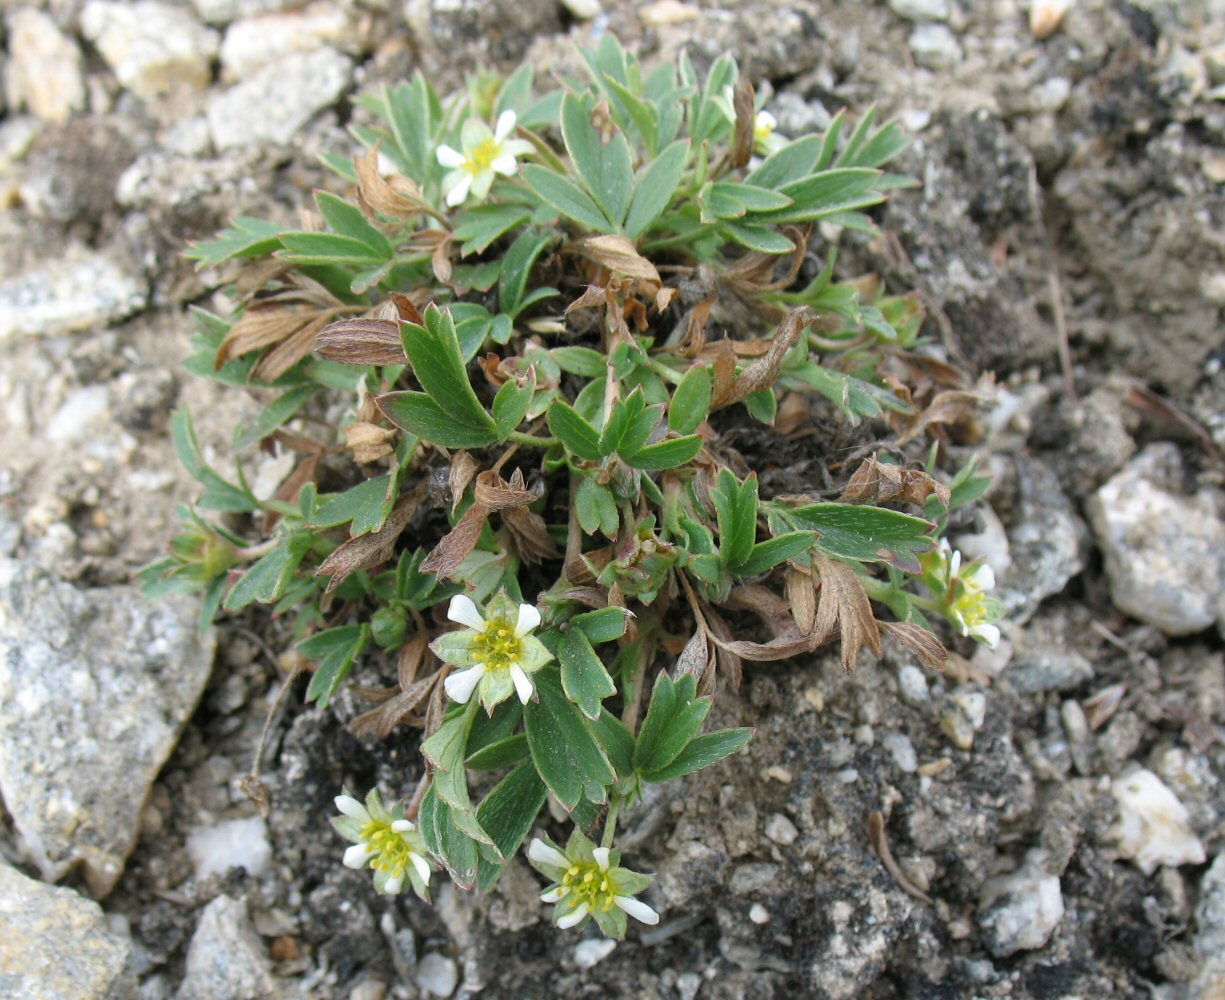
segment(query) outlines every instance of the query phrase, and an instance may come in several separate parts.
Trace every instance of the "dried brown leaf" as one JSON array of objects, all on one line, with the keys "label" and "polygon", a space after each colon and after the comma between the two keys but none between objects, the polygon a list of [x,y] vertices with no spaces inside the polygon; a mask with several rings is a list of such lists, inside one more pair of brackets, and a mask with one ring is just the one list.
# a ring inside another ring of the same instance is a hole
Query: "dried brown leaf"
[{"label": "dried brown leaf", "polygon": [[489,508],[477,502],[468,509],[452,529],[429,554],[421,565],[422,572],[433,573],[441,579],[447,579],[471,552],[475,546],[490,512]]},{"label": "dried brown leaf", "polygon": [[476,503],[485,506],[492,512],[500,511],[510,508],[527,506],[540,498],[536,493],[526,488],[521,470],[515,470],[509,482],[492,471],[486,471],[477,476],[474,494]]},{"label": "dried brown leaf", "polygon": [[367,464],[378,460],[392,453],[394,449],[389,442],[395,435],[395,431],[367,421],[357,421],[345,429],[346,445],[352,452],[354,461],[360,464]]},{"label": "dried brown leaf", "polygon": [[376,215],[394,218],[408,218],[419,214],[423,211],[424,199],[419,187],[409,178],[399,175],[384,179],[378,167],[378,143],[365,154],[355,157],[353,162],[358,181],[359,201],[368,216],[377,221]]},{"label": "dried brown leaf", "polygon": [[[929,427],[939,424],[954,424],[978,405],[989,398],[988,392],[980,390],[972,391],[955,389],[939,392],[921,413],[914,417],[906,431],[897,438],[897,445],[903,445],[923,434]],[[983,389],[989,389],[989,385],[984,385]]]},{"label": "dried brown leaf", "polygon": [[582,295],[569,304],[565,310],[565,316],[576,310],[600,307],[607,305],[608,297],[607,289],[598,285],[588,285]]},{"label": "dried brown leaf", "polygon": [[815,583],[810,574],[789,566],[785,575],[785,591],[791,615],[801,632],[807,635],[812,633],[815,624],[817,603]]},{"label": "dried brown leaf", "polygon": [[896,640],[904,647],[912,652],[925,667],[936,670],[942,670],[948,654],[942,643],[929,631],[914,623],[890,621],[879,621],[878,625],[883,632]]},{"label": "dried brown leaf", "polygon": [[735,169],[740,169],[748,164],[753,154],[756,138],[756,112],[753,87],[745,76],[739,76],[733,89],[734,128],[732,141],[729,151],[730,165]]},{"label": "dried brown leaf", "polygon": [[514,539],[521,558],[529,564],[535,564],[545,559],[557,558],[560,553],[541,516],[523,507],[504,509],[501,514],[504,523]]},{"label": "dried brown leaf", "polygon": [[357,365],[384,365],[403,364],[407,362],[400,333],[400,323],[389,319],[360,318],[340,320],[329,324],[321,330],[316,338],[314,350],[321,357],[341,363]]},{"label": "dried brown leaf", "polygon": [[416,681],[392,696],[376,708],[355,717],[349,724],[349,730],[357,735],[374,735],[383,740],[438,687],[438,673],[436,673]]},{"label": "dried brown leaf", "polygon": [[314,575],[331,577],[325,592],[330,593],[351,574],[386,561],[393,555],[396,542],[411,520],[421,501],[421,492],[414,491],[401,497],[380,530],[349,539],[332,552],[316,570]]},{"label": "dried brown leaf", "polygon": [[632,242],[623,235],[599,235],[586,237],[576,241],[571,245],[580,255],[597,263],[615,273],[632,278],[651,281],[657,284],[662,283],[659,273],[652,263],[640,255]]},{"label": "dried brown leaf", "polygon": [[730,340],[724,339],[716,343],[712,368],[714,379],[712,393],[711,410],[717,409],[730,403],[735,391],[735,378],[736,354]]},{"label": "dried brown leaf", "polygon": [[451,511],[453,515],[462,501],[466,489],[479,469],[479,463],[467,451],[459,451],[453,456],[450,468],[448,472],[448,485],[451,497]]},{"label": "dried brown leaf", "polygon": [[[730,389],[717,394],[712,400],[712,410],[741,402],[752,393],[773,387],[778,377],[785,354],[798,340],[808,322],[808,311],[802,307],[791,311],[783,319],[769,344],[767,352],[757,360],[746,366],[739,376],[734,378]],[[718,379],[716,370],[716,389],[718,389]]]},{"label": "dried brown leaf", "polygon": [[860,651],[865,644],[877,656],[881,656],[882,646],[879,624],[875,618],[869,599],[855,571],[848,565],[830,559],[819,553],[813,553],[821,583],[816,620],[812,636],[819,642],[825,641],[837,628],[841,637],[841,663],[845,671],[852,671]]},{"label": "dried brown leaf", "polygon": [[418,629],[413,635],[406,639],[400,650],[397,665],[399,687],[403,690],[411,686],[416,679],[425,658],[427,647],[427,635],[424,629]]},{"label": "dried brown leaf", "polygon": [[949,488],[923,471],[880,462],[872,456],[861,464],[848,482],[838,501],[844,502],[876,504],[899,500],[921,506],[932,493],[947,507],[951,499]]},{"label": "dried brown leaf", "polygon": [[277,344],[292,336],[317,318],[319,312],[312,308],[279,308],[262,304],[250,306],[228,331],[218,347],[214,361],[215,369],[219,369],[231,359]]},{"label": "dried brown leaf", "polygon": [[252,371],[252,378],[257,381],[272,382],[279,378],[310,354],[317,335],[327,322],[327,314],[319,316],[270,350],[261,358]]},{"label": "dried brown leaf", "polygon": [[733,640],[733,633],[725,621],[714,608],[707,606],[704,611],[711,641],[715,643],[717,660],[720,670],[734,692],[740,689],[743,676],[743,658],[734,651],[724,645]]}]

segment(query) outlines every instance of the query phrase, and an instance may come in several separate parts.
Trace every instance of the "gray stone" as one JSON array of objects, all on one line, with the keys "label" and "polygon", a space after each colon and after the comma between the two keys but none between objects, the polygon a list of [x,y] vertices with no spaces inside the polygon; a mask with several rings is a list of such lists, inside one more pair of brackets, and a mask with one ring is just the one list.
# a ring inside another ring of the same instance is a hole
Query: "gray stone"
[{"label": "gray stone", "polygon": [[246,79],[262,68],[292,54],[312,51],[326,45],[354,54],[361,50],[362,44],[359,22],[347,11],[329,2],[316,2],[302,10],[268,14],[241,20],[230,25],[221,44],[220,54],[222,66],[228,78],[234,80]]},{"label": "gray stone", "polygon": [[89,0],[81,14],[81,29],[86,38],[92,42],[125,88],[143,100],[154,100],[176,91],[205,90],[211,82],[211,61],[217,54],[219,42],[217,33],[201,25],[184,10],[155,0],[139,0],[133,4],[108,0]]},{"label": "gray stone", "polygon": [[24,106],[39,118],[61,123],[86,105],[86,94],[81,67],[81,53],[75,42],[63,33],[48,14],[31,7],[22,7],[11,11],[7,17],[9,59],[4,74],[7,97],[13,107]]},{"label": "gray stone", "polygon": [[213,97],[209,102],[207,114],[214,145],[220,149],[263,143],[287,144],[316,113],[334,103],[348,88],[352,74],[352,61],[328,46],[310,52],[291,55],[260,70],[247,80]]},{"label": "gray stone", "polygon": [[1172,993],[1173,987],[1167,987],[1168,992],[1161,994],[1163,1000],[1216,1000],[1225,995],[1225,853],[1219,853],[1206,873],[1200,885],[1199,902],[1195,910],[1196,930],[1193,940],[1194,951],[1202,960],[1202,965],[1193,979],[1179,993]]},{"label": "gray stone", "polygon": [[999,959],[1020,951],[1039,949],[1047,943],[1064,914],[1064,906],[1059,877],[1047,873],[1045,852],[1036,849],[1030,852],[1022,866],[1015,872],[989,880],[983,887],[980,898],[979,922],[987,948]]},{"label": "gray stone", "polygon": [[1005,607],[1007,618],[1018,625],[1028,621],[1045,598],[1061,592],[1068,582],[1084,568],[1088,532],[1052,471],[1044,465],[1019,455],[1016,460],[1018,492],[1018,513],[1009,530],[1011,564],[1007,573],[1002,574],[998,596]]},{"label": "gray stone", "polygon": [[177,994],[177,1000],[261,1000],[274,994],[275,982],[263,946],[250,921],[245,901],[222,895],[212,900],[203,911],[189,946],[184,977]]},{"label": "gray stone", "polygon": [[415,980],[423,992],[429,995],[441,997],[450,997],[458,985],[458,968],[454,959],[435,952],[424,954],[417,967]]},{"label": "gray stone", "polygon": [[129,964],[131,941],[110,929],[100,906],[69,889],[52,886],[29,878],[0,861],[0,994],[8,1000],[126,1000],[137,997],[136,983]]},{"label": "gray stone", "polygon": [[898,768],[905,773],[914,773],[918,767],[917,753],[910,738],[905,733],[888,733],[883,737],[882,744],[889,752]]},{"label": "gray stone", "polygon": [[143,308],[147,299],[145,285],[106,256],[96,255],[73,261],[66,261],[0,281],[0,341],[15,335],[53,334],[68,333],[104,326],[114,320],[121,319]]},{"label": "gray stone", "polygon": [[79,590],[20,562],[0,559],[0,791],[28,853],[47,879],[61,879],[74,865],[82,865],[91,891],[102,897],[112,889],[137,838],[142,806],[159,771],[174,746],[209,677],[214,639],[200,637],[195,629],[198,601],[187,597],[148,604],[135,588]]},{"label": "gray stone", "polygon": [[949,69],[962,59],[961,47],[948,27],[943,24],[933,23],[925,23],[917,26],[909,37],[908,44],[917,62],[926,68],[936,70]]},{"label": "gray stone", "polygon": [[948,0],[889,0],[889,6],[894,13],[903,18],[914,21],[947,21],[950,12]]},{"label": "gray stone", "polygon": [[1046,644],[1018,647],[1008,668],[1006,676],[1015,689],[1024,693],[1070,690],[1093,678],[1094,672],[1092,665],[1081,653],[1058,646]]},{"label": "gray stone", "polygon": [[201,18],[210,24],[221,25],[243,18],[249,18],[264,14],[295,9],[304,6],[308,0],[192,0],[193,5]]},{"label": "gray stone", "polygon": [[1221,596],[1225,581],[1225,525],[1218,513],[1218,498],[1205,489],[1193,497],[1174,492],[1164,484],[1175,478],[1180,459],[1175,444],[1163,443],[1148,447],[1091,498],[1088,507],[1091,523],[1103,554],[1112,600],[1122,611],[1173,636],[1192,634],[1210,626],[1225,609]]},{"label": "gray stone", "polygon": [[926,677],[920,668],[911,664],[906,664],[899,669],[898,676],[899,695],[905,703],[913,707],[920,708],[930,704],[930,698]]}]

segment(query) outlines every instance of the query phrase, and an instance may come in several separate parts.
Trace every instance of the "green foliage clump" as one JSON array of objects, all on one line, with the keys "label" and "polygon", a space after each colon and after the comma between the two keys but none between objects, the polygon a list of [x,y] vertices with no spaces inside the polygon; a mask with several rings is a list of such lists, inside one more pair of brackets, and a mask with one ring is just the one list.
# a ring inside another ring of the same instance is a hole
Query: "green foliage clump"
[{"label": "green foliage clump", "polygon": [[[374,704],[352,726],[385,736],[401,722],[424,729],[425,777],[394,836],[417,836],[460,886],[491,888],[551,794],[582,831],[604,822],[601,848],[579,835],[577,871],[638,890],[647,883],[609,859],[617,816],[650,783],[675,779],[736,753],[752,736],[748,729],[702,732],[718,677],[738,688],[744,660],[782,660],[840,639],[845,667],[889,634],[934,667],[944,656],[928,615],[990,642],[999,607],[983,597],[985,574],[936,546],[951,510],[980,496],[986,480],[968,467],[946,485],[936,479],[937,446],[974,401],[957,372],[923,354],[917,297],[888,295],[874,277],[838,280],[833,250],[820,250],[822,225],[873,234],[867,211],[908,180],[881,169],[906,145],[897,127],[838,115],[823,134],[783,139],[725,55],[701,79],[687,58],[649,72],[610,38],[583,55],[589,77],[540,94],[528,67],[444,103],[422,75],[359,100],[372,125],[353,126],[362,155],[326,158],[347,195],[317,191],[315,223],[296,230],[245,217],[187,256],[228,272],[235,310],[226,318],[200,310],[191,372],[257,395],[266,405],[234,441],[236,454],[258,445],[293,452],[297,461],[273,497],[256,496],[238,460],[231,474],[206,462],[185,411],[173,418],[177,449],[218,521],[187,510],[171,556],[143,573],[150,591],[204,590],[204,620],[261,602],[293,630],[299,653],[314,663],[307,699],[326,706],[359,661],[396,662],[396,684],[358,692]],[[628,913],[651,911],[631,898],[564,882],[560,848],[540,843],[565,927],[612,898]],[[766,496],[758,472],[796,455],[799,440],[809,461],[807,488]],[[821,442],[838,422],[858,433],[858,463]],[[478,803],[470,797],[470,771],[502,775]],[[904,446],[935,439],[923,467],[909,467]],[[622,909],[599,925],[623,930]],[[319,423],[349,403],[337,427]]]}]

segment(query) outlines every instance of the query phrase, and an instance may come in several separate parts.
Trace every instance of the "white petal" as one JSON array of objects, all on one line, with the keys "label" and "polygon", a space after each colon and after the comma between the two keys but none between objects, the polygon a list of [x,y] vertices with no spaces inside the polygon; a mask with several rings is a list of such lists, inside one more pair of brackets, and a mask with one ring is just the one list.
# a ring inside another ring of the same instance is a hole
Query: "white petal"
[{"label": "white petal", "polygon": [[370,817],[368,812],[364,805],[352,796],[342,794],[334,799],[335,806],[342,814],[364,821],[369,821]]},{"label": "white petal", "polygon": [[460,704],[466,704],[486,670],[484,664],[479,664],[470,668],[448,675],[444,682],[445,691],[450,698]]},{"label": "white petal", "polygon": [[949,564],[949,575],[950,579],[957,577],[960,569],[962,558],[962,554],[958,549],[952,552]]},{"label": "white petal", "polygon": [[600,871],[604,872],[608,870],[610,862],[610,852],[609,848],[603,847],[593,848],[593,855]]},{"label": "white petal", "polygon": [[539,838],[534,838],[529,846],[527,854],[529,859],[558,868],[566,869],[570,868],[570,861],[564,854],[547,844]]},{"label": "white petal", "polygon": [[517,157],[536,152],[536,148],[530,141],[521,139],[509,139],[501,145],[501,150],[503,154],[508,154]]},{"label": "white petal", "polygon": [[576,925],[582,921],[587,914],[589,909],[589,904],[583,901],[574,911],[558,920],[557,925],[559,929],[567,929]]},{"label": "white petal", "polygon": [[428,861],[418,854],[410,853],[408,858],[424,883],[428,884],[432,871]]},{"label": "white petal", "polygon": [[646,904],[634,898],[625,896],[614,896],[613,900],[616,905],[629,915],[646,924],[654,925],[659,922],[659,914]]},{"label": "white petal", "polygon": [[377,852],[369,844],[362,842],[349,847],[343,854],[343,864],[347,867],[354,869],[361,869],[370,857]]},{"label": "white petal", "polygon": [[465,161],[464,155],[459,151],[445,144],[439,146],[436,152],[436,157],[439,163],[444,166],[450,168],[460,168]]},{"label": "white petal", "polygon": [[401,873],[390,878],[386,882],[384,886],[384,893],[391,895],[399,893],[403,885],[404,879],[404,875],[401,871]]},{"label": "white petal", "polygon": [[516,113],[512,110],[505,110],[499,117],[495,125],[494,136],[495,141],[500,144],[507,139],[516,126]]},{"label": "white petal", "polygon": [[769,111],[761,111],[756,114],[755,125],[756,129],[772,131],[777,125],[777,119]]},{"label": "white petal", "polygon": [[996,582],[994,571],[990,565],[983,563],[976,568],[973,574],[966,579],[967,583],[982,591],[988,591],[994,589]]},{"label": "white petal", "polygon": [[982,624],[971,627],[968,634],[982,640],[990,649],[995,649],[1001,637],[1001,631],[996,625],[990,624]]},{"label": "white petal", "polygon": [[514,174],[517,168],[517,163],[514,155],[503,152],[490,165],[490,169],[496,173],[505,176],[510,176]]},{"label": "white petal", "polygon": [[414,831],[415,827],[413,823],[407,820],[396,820],[391,824],[391,828],[394,832],[401,833]]},{"label": "white petal", "polygon": [[459,182],[447,193],[446,202],[448,206],[453,207],[460,205],[465,201],[472,186],[472,175],[465,171]]},{"label": "white petal", "polygon": [[532,681],[521,667],[517,663],[510,665],[510,675],[521,703],[526,704],[531,700],[534,690]]},{"label": "white petal", "polygon": [[447,615],[449,620],[465,625],[477,631],[482,631],[485,626],[485,620],[473,602],[468,596],[461,594],[453,597],[450,602]]},{"label": "white petal", "polygon": [[540,901],[547,903],[554,903],[558,902],[567,895],[567,891],[563,886],[558,886],[553,889],[546,891],[540,895]]},{"label": "white petal", "polygon": [[515,638],[521,638],[539,625],[541,621],[541,614],[534,605],[520,604],[515,629]]}]

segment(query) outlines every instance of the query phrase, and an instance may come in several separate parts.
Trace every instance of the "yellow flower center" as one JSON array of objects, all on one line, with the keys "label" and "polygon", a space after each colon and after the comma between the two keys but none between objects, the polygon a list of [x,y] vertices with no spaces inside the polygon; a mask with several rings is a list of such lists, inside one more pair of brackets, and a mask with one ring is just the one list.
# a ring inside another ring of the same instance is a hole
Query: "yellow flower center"
[{"label": "yellow flower center", "polygon": [[561,885],[567,895],[576,897],[575,906],[585,901],[591,909],[610,910],[614,903],[615,890],[606,872],[602,872],[596,864],[574,864],[566,872],[562,879]]},{"label": "yellow flower center", "polygon": [[491,136],[479,143],[469,154],[463,165],[464,169],[474,175],[489,170],[501,153],[501,145]]},{"label": "yellow flower center", "polygon": [[758,115],[755,122],[754,132],[756,141],[759,143],[766,141],[772,134],[774,127],[770,121],[762,116]]},{"label": "yellow flower center", "polygon": [[372,868],[385,872],[392,877],[402,874],[410,863],[409,856],[412,850],[404,834],[392,830],[389,824],[372,819],[362,827],[361,839],[377,852],[371,862]]},{"label": "yellow flower center", "polygon": [[522,647],[520,639],[516,636],[513,625],[505,617],[487,620],[484,630],[474,639],[474,650],[477,660],[489,670],[509,669],[510,665],[521,659]]}]

